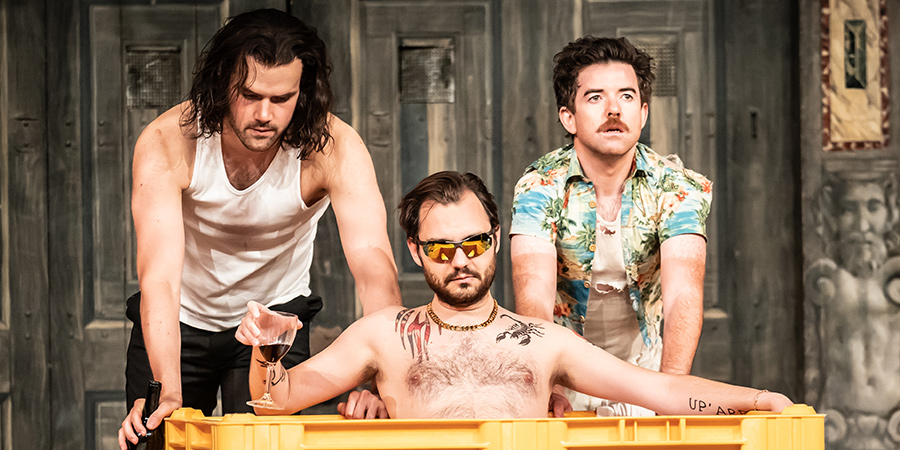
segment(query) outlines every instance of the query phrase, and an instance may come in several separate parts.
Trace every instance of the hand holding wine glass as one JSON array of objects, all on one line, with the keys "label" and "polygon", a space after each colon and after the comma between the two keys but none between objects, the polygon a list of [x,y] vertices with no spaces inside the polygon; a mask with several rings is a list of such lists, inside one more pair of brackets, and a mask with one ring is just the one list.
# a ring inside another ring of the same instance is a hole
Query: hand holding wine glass
[{"label": "hand holding wine glass", "polygon": [[266,388],[264,395],[258,399],[247,402],[251,406],[270,409],[281,409],[282,407],[273,400],[270,394],[271,385],[276,365],[291,347],[298,328],[303,326],[296,315],[289,313],[273,311],[256,302],[250,301],[248,305],[248,311],[235,334],[236,339],[244,344],[258,347],[267,367]]}]

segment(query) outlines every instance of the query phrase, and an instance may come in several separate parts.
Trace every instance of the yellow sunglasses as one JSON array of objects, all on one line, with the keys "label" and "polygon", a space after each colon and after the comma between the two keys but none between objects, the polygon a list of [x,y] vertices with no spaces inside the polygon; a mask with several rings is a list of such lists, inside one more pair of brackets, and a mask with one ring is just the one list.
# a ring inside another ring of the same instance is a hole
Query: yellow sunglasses
[{"label": "yellow sunglasses", "polygon": [[437,262],[444,262],[452,260],[455,254],[457,248],[461,248],[465,256],[471,259],[482,254],[492,246],[493,239],[490,232],[470,236],[460,241],[435,240],[433,241],[417,241],[427,256]]}]

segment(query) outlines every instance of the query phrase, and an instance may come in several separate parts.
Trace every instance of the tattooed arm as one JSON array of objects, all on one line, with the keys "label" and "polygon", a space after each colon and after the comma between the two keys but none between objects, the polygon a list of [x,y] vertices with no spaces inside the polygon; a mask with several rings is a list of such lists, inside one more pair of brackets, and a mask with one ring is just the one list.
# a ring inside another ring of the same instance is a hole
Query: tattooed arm
[{"label": "tattooed arm", "polygon": [[752,409],[779,412],[793,403],[782,394],[727,384],[689,375],[674,375],[652,371],[624,362],[566,330],[554,330],[555,347],[559,348],[558,377],[561,383],[573,389],[590,395],[633,404],[648,408],[662,415],[683,415],[704,414],[717,415],[744,414]]},{"label": "tattooed arm", "polygon": [[[280,362],[276,364],[270,391],[273,400],[284,407],[280,410],[266,409],[256,409],[256,414],[290,414],[339,395],[372,378],[377,371],[373,343],[378,340],[371,337],[379,335],[378,325],[384,321],[384,312],[377,312],[353,323],[329,346],[305,362],[286,370]],[[244,344],[254,345],[249,378],[251,396],[255,399],[261,397],[265,390],[266,365],[258,347],[259,332],[256,322],[260,310],[266,307],[251,301],[246,314],[236,332],[235,338]]]}]

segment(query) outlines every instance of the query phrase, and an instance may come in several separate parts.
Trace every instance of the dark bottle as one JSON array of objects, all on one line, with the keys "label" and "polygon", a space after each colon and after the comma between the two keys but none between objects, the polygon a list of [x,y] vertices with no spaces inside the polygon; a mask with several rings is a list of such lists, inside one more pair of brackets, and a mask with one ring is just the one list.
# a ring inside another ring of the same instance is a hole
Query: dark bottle
[{"label": "dark bottle", "polygon": [[[139,440],[136,445],[128,441],[128,449],[141,450],[161,450],[165,448],[164,423],[160,423],[156,429],[150,430],[148,429],[146,434],[142,436],[139,435]],[[142,423],[146,429],[147,420],[150,416],[158,407],[161,388],[161,383],[152,379],[149,383],[148,390],[143,409],[142,416]]]}]

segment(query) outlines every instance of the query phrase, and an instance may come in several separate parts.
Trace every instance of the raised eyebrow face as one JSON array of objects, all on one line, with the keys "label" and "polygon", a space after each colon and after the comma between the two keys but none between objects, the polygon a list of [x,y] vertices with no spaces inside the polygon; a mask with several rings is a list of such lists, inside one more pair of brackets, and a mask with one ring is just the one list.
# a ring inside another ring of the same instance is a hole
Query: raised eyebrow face
[{"label": "raised eyebrow face", "polygon": [[[582,97],[586,97],[597,93],[602,94],[607,92],[606,90],[598,88],[593,89],[587,89],[582,95]],[[637,90],[632,87],[625,87],[618,90],[617,92],[621,94],[622,93],[627,93],[636,94]]]}]

